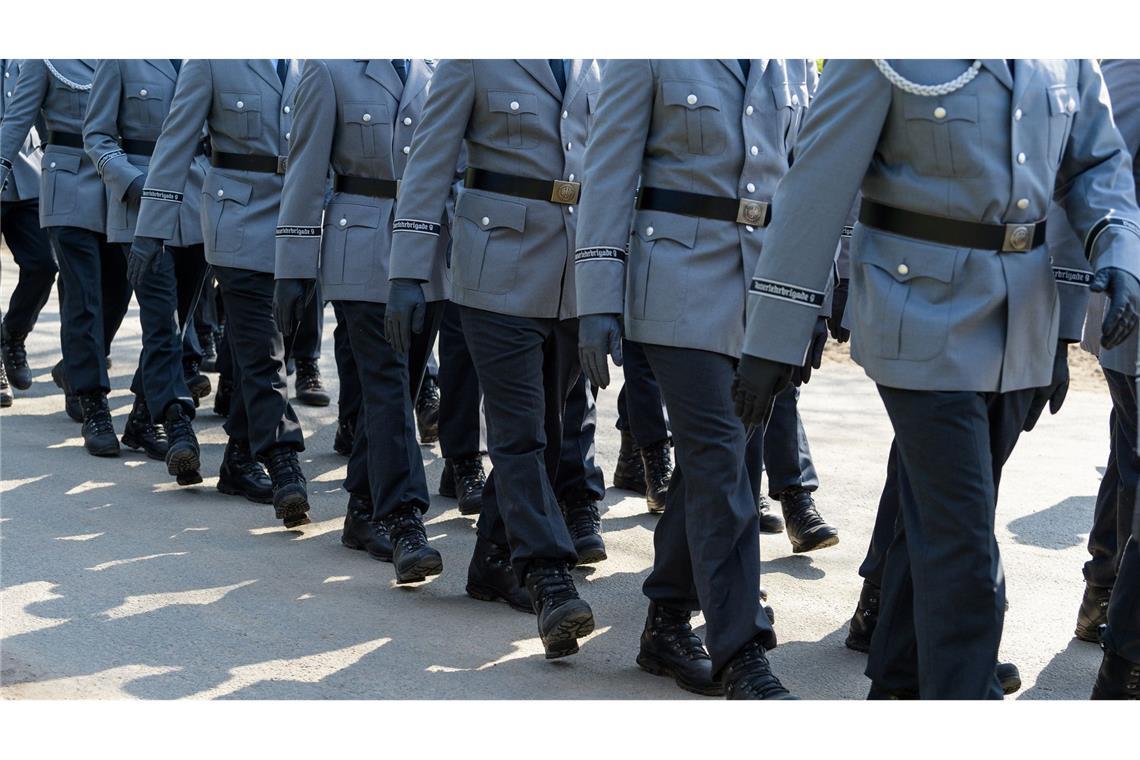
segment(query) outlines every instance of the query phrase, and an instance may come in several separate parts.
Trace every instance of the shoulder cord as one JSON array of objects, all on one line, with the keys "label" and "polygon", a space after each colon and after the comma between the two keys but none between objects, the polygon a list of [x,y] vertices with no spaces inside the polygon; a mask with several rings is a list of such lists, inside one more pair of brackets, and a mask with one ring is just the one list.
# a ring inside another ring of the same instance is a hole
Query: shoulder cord
[{"label": "shoulder cord", "polygon": [[92,83],[82,84],[77,83],[69,79],[60,73],[53,65],[49,59],[42,59],[45,65],[53,76],[60,82],[72,90],[84,92],[92,90]]},{"label": "shoulder cord", "polygon": [[884,59],[873,59],[874,64],[888,81],[893,85],[904,91],[915,95],[933,97],[948,95],[964,87],[976,77],[981,67],[981,60],[975,60],[967,70],[953,80],[938,85],[921,85],[907,79],[900,74]]}]

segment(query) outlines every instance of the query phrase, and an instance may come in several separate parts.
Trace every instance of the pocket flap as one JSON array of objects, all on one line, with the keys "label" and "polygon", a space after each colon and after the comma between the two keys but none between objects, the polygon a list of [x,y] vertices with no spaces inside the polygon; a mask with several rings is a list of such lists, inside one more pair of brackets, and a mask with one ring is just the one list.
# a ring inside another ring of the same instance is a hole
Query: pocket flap
[{"label": "pocket flap", "polygon": [[904,103],[904,117],[909,120],[923,120],[939,123],[954,121],[978,122],[978,104],[977,97],[973,95],[953,95],[940,98],[917,96],[908,96]]},{"label": "pocket flap", "polygon": [[694,247],[697,234],[699,219],[682,215],[656,211],[641,211],[638,216],[635,233],[643,242],[650,242],[661,239],[669,239],[689,248]]},{"label": "pocket flap", "polygon": [[1079,111],[1079,102],[1076,92],[1066,84],[1050,86],[1048,93],[1048,98],[1050,113],[1052,116],[1073,114]]},{"label": "pocket flap", "polygon": [[361,227],[376,229],[380,226],[381,211],[379,207],[360,204],[337,203],[328,205],[325,213],[324,225],[338,228]]},{"label": "pocket flap", "polygon": [[774,103],[776,108],[789,108],[806,107],[808,103],[808,91],[806,83],[783,82],[771,84],[771,89]]},{"label": "pocket flap", "polygon": [[47,170],[61,171],[74,174],[79,172],[81,161],[81,157],[75,154],[59,152],[54,151],[43,159],[43,168]]},{"label": "pocket flap", "polygon": [[944,283],[951,283],[961,249],[904,238],[862,226],[857,228],[857,238],[853,243],[854,258],[857,262],[874,266],[888,273],[898,282],[908,282],[917,278],[931,278]]},{"label": "pocket flap", "polygon": [[162,88],[151,83],[141,82],[126,82],[123,87],[123,91],[128,99],[143,100],[161,100],[164,94]]},{"label": "pocket flap", "polygon": [[220,97],[222,108],[228,111],[241,112],[260,112],[261,108],[261,98],[259,94],[253,93],[245,93],[223,92]]},{"label": "pocket flap", "polygon": [[252,191],[252,184],[214,172],[207,175],[203,188],[203,193],[218,202],[232,201],[242,205],[247,205],[250,199]]},{"label": "pocket flap", "polygon": [[499,112],[517,114],[537,114],[537,99],[536,95],[528,93],[501,91],[489,91],[487,95],[490,112]]},{"label": "pocket flap", "polygon": [[455,215],[470,220],[483,229],[500,228],[508,228],[520,232],[525,230],[526,205],[464,191],[459,196],[456,206]]},{"label": "pocket flap", "polygon": [[356,102],[350,102],[343,105],[344,122],[353,124],[372,125],[378,124],[389,125],[388,107],[384,104]]},{"label": "pocket flap", "polygon": [[691,110],[705,108],[720,110],[720,95],[715,85],[702,82],[678,80],[662,80],[662,97],[665,104],[671,106],[681,106]]}]

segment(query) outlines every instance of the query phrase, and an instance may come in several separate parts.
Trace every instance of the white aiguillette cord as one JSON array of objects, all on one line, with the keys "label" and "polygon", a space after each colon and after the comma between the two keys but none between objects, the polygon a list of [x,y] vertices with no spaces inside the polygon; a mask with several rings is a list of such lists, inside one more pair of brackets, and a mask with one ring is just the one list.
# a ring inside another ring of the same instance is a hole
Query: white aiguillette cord
[{"label": "white aiguillette cord", "polygon": [[67,87],[73,90],[83,92],[92,90],[92,83],[82,84],[72,81],[57,70],[49,59],[41,59],[49,71],[56,79]]},{"label": "white aiguillette cord", "polygon": [[975,60],[967,70],[954,79],[944,83],[935,85],[922,85],[905,78],[884,59],[873,59],[874,64],[887,80],[903,91],[916,95],[930,97],[945,96],[963,88],[976,77],[982,64],[981,60]]}]

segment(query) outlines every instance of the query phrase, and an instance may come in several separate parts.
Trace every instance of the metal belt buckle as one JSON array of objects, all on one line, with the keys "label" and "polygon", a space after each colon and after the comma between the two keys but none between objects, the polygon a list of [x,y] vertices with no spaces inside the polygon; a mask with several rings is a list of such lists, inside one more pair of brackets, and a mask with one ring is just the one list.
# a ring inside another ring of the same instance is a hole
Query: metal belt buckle
[{"label": "metal belt buckle", "polygon": [[277,156],[277,164],[276,173],[283,176],[286,172],[288,160],[288,156]]},{"label": "metal belt buckle", "polygon": [[1005,234],[1001,252],[1027,252],[1032,246],[1036,224],[1032,223],[1005,224]]},{"label": "metal belt buckle", "polygon": [[551,202],[562,204],[573,204],[578,202],[580,193],[580,183],[567,181],[553,180],[552,185]]},{"label": "metal belt buckle", "polygon": [[741,199],[739,202],[738,213],[735,221],[739,224],[743,224],[756,227],[764,226],[768,216],[768,210],[769,204],[766,202],[747,199]]}]

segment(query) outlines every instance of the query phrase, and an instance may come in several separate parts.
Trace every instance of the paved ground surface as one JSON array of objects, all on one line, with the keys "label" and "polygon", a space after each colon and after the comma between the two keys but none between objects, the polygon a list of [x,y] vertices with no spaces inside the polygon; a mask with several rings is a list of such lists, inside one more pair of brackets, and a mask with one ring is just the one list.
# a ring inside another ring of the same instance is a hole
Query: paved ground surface
[{"label": "paved ground surface", "polygon": [[[298,407],[309,445],[302,459],[311,484],[314,524],[286,532],[270,510],[214,491],[225,435],[207,400],[198,421],[206,479],[198,488],[176,488],[161,464],[134,453],[102,461],[84,454],[78,425],[63,415],[63,399],[48,375],[58,353],[58,313],[53,300],[28,347],[36,383],[0,414],[0,513],[1,695],[10,698],[120,697],[125,698],[684,698],[672,682],[641,673],[633,663],[646,605],[638,590],[651,564],[653,519],[637,496],[611,489],[603,507],[609,561],[574,572],[600,626],[575,658],[544,662],[532,617],[467,598],[463,589],[475,523],[458,514],[453,501],[434,496],[428,531],[447,564],[443,576],[417,587],[395,588],[391,567],[340,547],[345,461],[332,452],[336,410]],[[1045,419],[1018,449],[1007,469],[997,523],[1011,598],[1001,655],[1019,665],[1026,685],[1018,698],[1085,698],[1100,658],[1096,647],[1070,638],[1082,588],[1084,544],[1106,451],[1107,395],[1088,381],[1070,396],[1061,417]],[[793,556],[785,536],[763,536],[764,581],[777,612],[780,645],[771,658],[786,685],[805,698],[860,698],[865,695],[864,658],[841,645],[861,585],[856,570],[869,536],[889,442],[889,426],[871,382],[841,358],[830,360],[804,391],[803,414],[822,481],[819,508],[841,529],[841,544],[819,553]],[[132,310],[114,347],[112,410],[120,433],[131,403],[128,387],[140,345],[136,311]],[[613,426],[616,386],[601,395],[598,457],[609,477],[619,445]],[[442,468],[437,446],[421,449],[433,492]],[[330,309],[323,366],[335,391]],[[4,304],[14,280],[10,257],[3,256]]]}]

